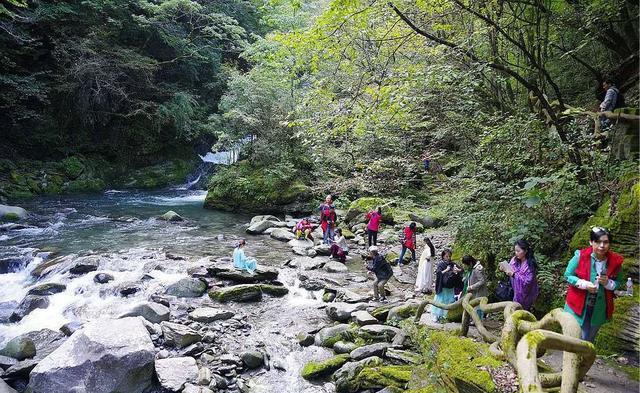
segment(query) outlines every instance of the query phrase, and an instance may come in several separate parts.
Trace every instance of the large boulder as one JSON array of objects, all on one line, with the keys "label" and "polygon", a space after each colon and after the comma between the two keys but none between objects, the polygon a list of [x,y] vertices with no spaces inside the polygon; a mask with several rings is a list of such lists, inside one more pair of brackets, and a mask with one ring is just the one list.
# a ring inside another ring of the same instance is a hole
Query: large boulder
[{"label": "large boulder", "polygon": [[346,265],[342,263],[334,261],[328,261],[324,266],[324,270],[325,270],[330,273],[344,273],[348,271],[348,269]]},{"label": "large boulder", "polygon": [[33,341],[36,348],[35,360],[40,360],[44,358],[61,346],[67,339],[67,338],[62,332],[49,329],[41,329],[41,330],[29,332],[23,335],[25,337]]},{"label": "large boulder", "polygon": [[337,324],[339,325],[329,326],[322,329],[315,335],[315,345],[320,346],[331,348],[334,344],[342,339],[343,334],[351,329],[351,326],[347,324]]},{"label": "large boulder", "polygon": [[27,216],[27,211],[20,207],[5,205],[0,204],[0,221],[17,221],[23,219]]},{"label": "large boulder", "polygon": [[386,351],[392,344],[385,342],[381,342],[368,345],[362,346],[353,350],[350,354],[351,359],[356,360],[360,360],[374,356],[383,357]]},{"label": "large boulder", "polygon": [[360,311],[356,311],[352,313],[353,320],[360,326],[370,325],[377,324],[380,322],[368,312],[363,310]]},{"label": "large boulder", "polygon": [[306,364],[301,371],[301,375],[304,379],[311,380],[322,378],[330,375],[337,370],[343,366],[349,359],[349,354],[341,354],[326,360],[318,362],[310,362]]},{"label": "large boulder", "polygon": [[304,250],[305,252],[305,256],[308,249],[312,249],[314,247],[314,243],[310,240],[306,239],[297,239],[293,238],[295,239],[288,241],[290,242],[286,243],[294,249]]},{"label": "large boulder", "polygon": [[232,318],[236,314],[229,310],[225,310],[216,308],[208,307],[201,307],[196,309],[189,313],[189,318],[197,322],[205,323],[209,323],[213,322],[217,320],[224,320]]},{"label": "large boulder", "polygon": [[207,284],[203,281],[197,278],[191,278],[187,277],[180,280],[168,286],[165,291],[165,294],[174,296],[179,297],[185,297],[189,298],[200,297],[206,292],[207,288]]},{"label": "large boulder", "polygon": [[249,234],[256,235],[261,234],[267,230],[267,229],[275,227],[276,225],[273,221],[267,220],[263,220],[265,221],[258,221],[254,223],[253,223],[245,230]]},{"label": "large boulder", "polygon": [[9,318],[11,322],[17,322],[21,320],[35,309],[41,308],[43,309],[49,307],[49,301],[48,297],[39,296],[33,295],[27,295],[21,302],[13,312]]},{"label": "large boulder", "polygon": [[127,312],[120,316],[120,318],[133,317],[140,316],[152,323],[159,323],[163,321],[168,321],[170,318],[170,309],[167,307],[161,304],[153,302],[149,302],[134,306],[131,310]]},{"label": "large boulder", "polygon": [[191,357],[179,357],[175,358],[159,359],[155,361],[155,368],[158,380],[163,388],[171,392],[178,392],[182,390],[187,383],[196,383],[198,378],[198,368],[195,359]]},{"label": "large boulder", "polygon": [[251,218],[250,225],[252,225],[261,222],[267,221],[274,222],[278,222],[281,220],[280,219],[272,215],[258,215]]},{"label": "large boulder", "polygon": [[270,236],[272,238],[278,240],[287,242],[288,241],[295,239],[295,235],[289,230],[285,228],[275,228],[275,229],[271,231]]},{"label": "large boulder", "polygon": [[223,280],[232,281],[236,283],[240,283],[247,284],[261,282],[269,282],[277,279],[279,274],[278,270],[274,268],[265,266],[259,266],[252,274],[242,270],[238,270],[233,267],[230,262],[228,263],[216,263],[206,266],[206,269],[209,275]]},{"label": "large boulder", "polygon": [[160,323],[160,324],[164,337],[166,345],[178,348],[183,348],[202,340],[202,336],[197,332],[189,327],[181,324],[164,321]]},{"label": "large boulder", "polygon": [[382,340],[391,341],[401,330],[392,326],[378,324],[376,325],[370,325],[362,326],[359,331],[360,336],[366,339],[378,341],[378,340]]},{"label": "large boulder", "polygon": [[46,284],[41,284],[34,287],[29,290],[28,293],[30,295],[47,296],[62,292],[66,290],[66,286],[64,284],[54,283],[44,283]]},{"label": "large boulder", "polygon": [[258,351],[244,351],[240,356],[244,365],[248,369],[255,369],[261,367],[264,363],[264,354]]},{"label": "large boulder", "polygon": [[25,336],[18,336],[9,341],[0,351],[0,355],[6,356],[12,358],[19,360],[23,360],[29,358],[33,358],[36,354],[36,350],[35,343],[29,338]]},{"label": "large boulder", "polygon": [[118,392],[141,393],[147,390],[152,383],[154,364],[154,346],[144,325],[140,318],[125,318],[114,320],[99,320],[89,323],[82,329],[74,333],[66,342],[44,359],[31,371],[29,387],[32,393],[75,393],[79,392],[106,393]]},{"label": "large boulder", "polygon": [[293,268],[299,268],[303,270],[312,270],[317,269],[323,266],[328,261],[324,258],[314,258],[306,256],[304,257],[297,257],[292,259],[287,265]]},{"label": "large boulder", "polygon": [[228,302],[232,301],[239,302],[245,302],[258,301],[262,299],[262,290],[259,284],[243,284],[221,288],[214,290],[208,292],[211,299],[223,302]]},{"label": "large boulder", "polygon": [[74,265],[70,268],[69,272],[73,274],[83,274],[97,270],[99,266],[100,258],[97,256],[86,256],[77,259],[74,261]]}]

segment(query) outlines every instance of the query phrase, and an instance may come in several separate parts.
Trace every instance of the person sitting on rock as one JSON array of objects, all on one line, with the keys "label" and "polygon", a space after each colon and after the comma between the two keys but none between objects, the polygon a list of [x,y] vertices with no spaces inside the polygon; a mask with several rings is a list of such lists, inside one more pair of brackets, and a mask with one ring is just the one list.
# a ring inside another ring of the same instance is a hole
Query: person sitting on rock
[{"label": "person sitting on rock", "polygon": [[376,301],[386,302],[385,285],[393,275],[393,271],[391,267],[384,257],[379,254],[378,246],[371,246],[369,249],[369,262],[365,262],[365,267],[368,271],[368,274],[374,274],[376,278],[373,283],[373,300]]},{"label": "person sitting on rock", "polygon": [[309,221],[309,219],[305,217],[296,224],[295,229],[295,234],[297,239],[307,239],[312,241],[314,240],[311,234],[313,230],[313,225]]},{"label": "person sitting on rock", "polygon": [[252,274],[256,270],[257,266],[257,261],[253,258],[249,258],[245,255],[244,248],[246,244],[246,239],[241,239],[238,244],[233,253],[233,262],[236,269],[244,270]]},{"label": "person sitting on rock", "polygon": [[335,238],[330,248],[331,256],[332,258],[337,259],[344,264],[349,251],[349,248],[345,237],[343,236],[341,227],[335,230],[336,234]]}]

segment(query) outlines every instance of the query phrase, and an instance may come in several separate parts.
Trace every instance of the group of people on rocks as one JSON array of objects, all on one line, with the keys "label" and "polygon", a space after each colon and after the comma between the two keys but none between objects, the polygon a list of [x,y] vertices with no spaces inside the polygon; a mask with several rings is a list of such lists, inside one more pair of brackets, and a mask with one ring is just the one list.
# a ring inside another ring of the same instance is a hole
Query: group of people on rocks
[{"label": "group of people on rocks", "polygon": [[[590,233],[590,247],[575,252],[563,275],[569,285],[564,310],[574,316],[582,330],[582,339],[593,342],[600,327],[612,318],[614,307],[614,291],[622,286],[622,256],[610,250],[612,236],[606,228],[594,227]],[[428,237],[423,238],[426,244],[419,261],[416,261],[417,224],[412,222],[403,228],[400,239],[401,251],[396,263],[402,267],[407,250],[411,253],[410,262],[417,263],[415,289],[416,295],[435,294],[434,300],[441,304],[450,304],[470,292],[474,297],[485,297],[489,294],[485,268],[480,261],[470,255],[464,255],[459,265],[452,260],[453,252],[448,247],[441,251],[440,260],[434,268],[436,249]],[[539,267],[532,247],[525,239],[518,239],[513,246],[513,256],[509,262],[503,261],[498,268],[508,276],[508,282],[500,285],[495,297],[500,299],[519,303],[523,310],[531,310],[540,292],[536,277]],[[377,237],[382,219],[382,209],[378,207],[366,214],[367,224],[368,254],[364,259],[364,266],[368,274],[373,276],[373,301],[386,302],[385,286],[394,274],[392,267],[378,248]],[[332,257],[344,263],[349,252],[349,247],[341,228],[336,227],[337,216],[330,195],[320,207],[320,225],[323,231],[323,244],[329,244]],[[246,240],[241,240],[233,253],[234,266],[252,273],[257,268],[255,259],[246,257],[243,249],[246,244]],[[314,226],[307,217],[299,221],[294,228],[297,238],[313,240],[312,233]],[[431,305],[431,316],[436,323],[447,317],[447,310]],[[485,316],[482,311],[478,309],[477,314],[482,320]]]}]

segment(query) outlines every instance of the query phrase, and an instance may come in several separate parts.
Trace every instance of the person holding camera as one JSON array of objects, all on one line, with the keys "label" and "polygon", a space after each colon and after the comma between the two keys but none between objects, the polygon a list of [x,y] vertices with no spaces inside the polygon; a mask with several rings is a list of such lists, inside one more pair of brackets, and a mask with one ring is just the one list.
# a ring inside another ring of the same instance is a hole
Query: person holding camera
[{"label": "person holding camera", "polygon": [[624,260],[622,256],[610,250],[612,238],[608,230],[600,227],[594,227],[590,232],[590,247],[581,250],[577,250],[567,266],[564,276],[569,284],[564,310],[574,316],[581,327],[581,339],[594,343],[598,331],[603,324],[610,320],[614,311],[614,292],[623,282],[622,264]]},{"label": "person holding camera", "polygon": [[[435,291],[436,295],[434,299],[436,301],[443,304],[450,304],[455,302],[455,297],[454,288],[462,283],[461,274],[463,270],[456,265],[452,260],[452,251],[449,249],[444,249],[441,254],[441,261],[438,265],[436,271],[436,286]],[[447,310],[431,305],[431,312],[434,323],[437,322],[447,316]]]}]

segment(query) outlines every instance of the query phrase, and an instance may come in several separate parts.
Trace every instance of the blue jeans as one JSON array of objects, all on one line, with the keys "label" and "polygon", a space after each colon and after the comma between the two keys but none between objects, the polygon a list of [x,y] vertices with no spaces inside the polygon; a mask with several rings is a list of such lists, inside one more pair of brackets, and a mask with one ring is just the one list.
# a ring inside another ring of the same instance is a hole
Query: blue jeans
[{"label": "blue jeans", "polygon": [[601,326],[591,326],[591,320],[593,312],[594,307],[587,307],[583,323],[581,327],[581,339],[587,341],[591,342],[593,343],[598,332]]},{"label": "blue jeans", "polygon": [[333,241],[334,237],[334,230],[332,226],[327,226],[327,230],[324,232],[323,237],[323,243],[328,244],[329,244]]},{"label": "blue jeans", "polygon": [[[397,264],[399,265],[403,264],[403,260],[405,253],[408,248],[409,247],[407,247],[403,245],[402,248]],[[408,249],[411,251],[412,255],[412,261],[416,262],[416,257],[415,250],[413,249]]]}]

